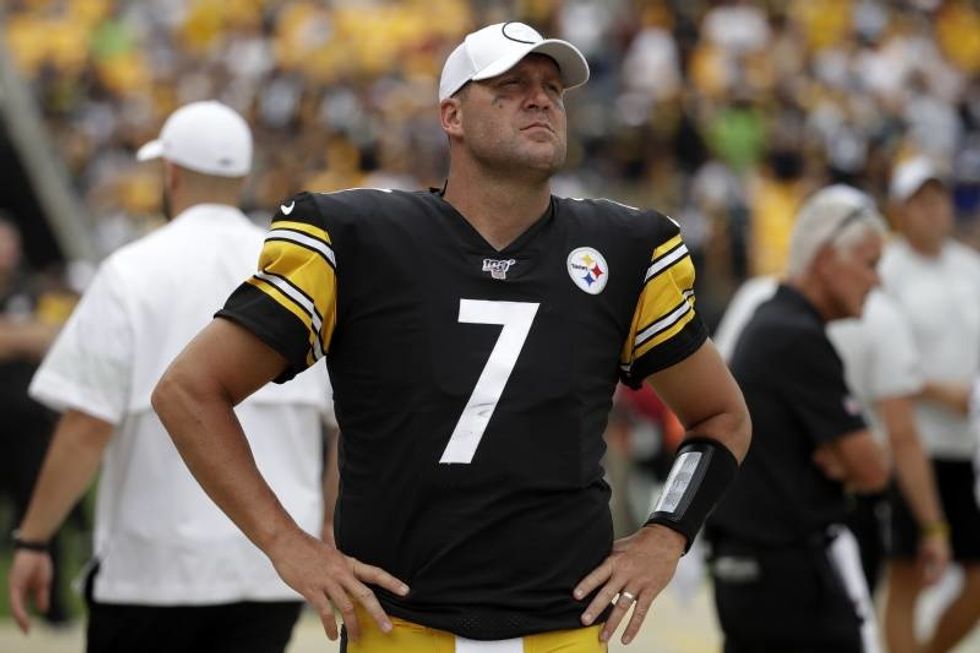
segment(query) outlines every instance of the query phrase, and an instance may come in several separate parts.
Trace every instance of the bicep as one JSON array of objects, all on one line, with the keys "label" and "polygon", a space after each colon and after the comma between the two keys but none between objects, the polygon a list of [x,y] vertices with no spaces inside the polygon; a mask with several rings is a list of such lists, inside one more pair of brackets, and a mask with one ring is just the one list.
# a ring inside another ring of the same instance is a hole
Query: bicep
[{"label": "bicep", "polygon": [[58,423],[57,432],[69,433],[78,440],[88,443],[91,447],[100,451],[108,444],[114,432],[114,424],[82,410],[70,409],[63,413]]},{"label": "bicep", "polygon": [[887,436],[893,447],[907,443],[911,440],[917,440],[917,429],[913,401],[910,396],[891,396],[878,399],[875,403],[876,412],[885,429]]},{"label": "bicep", "polygon": [[651,375],[647,380],[687,429],[696,431],[699,426],[713,420],[723,422],[714,435],[722,435],[727,446],[741,459],[744,455],[748,445],[748,414],[741,391],[711,340],[704,343],[691,355],[674,365]]},{"label": "bicep", "polygon": [[220,394],[233,404],[237,404],[272,380],[280,376],[289,364],[284,356],[246,329],[226,319],[216,318],[193,339],[175,360],[167,374],[177,379],[188,389],[205,395]]}]

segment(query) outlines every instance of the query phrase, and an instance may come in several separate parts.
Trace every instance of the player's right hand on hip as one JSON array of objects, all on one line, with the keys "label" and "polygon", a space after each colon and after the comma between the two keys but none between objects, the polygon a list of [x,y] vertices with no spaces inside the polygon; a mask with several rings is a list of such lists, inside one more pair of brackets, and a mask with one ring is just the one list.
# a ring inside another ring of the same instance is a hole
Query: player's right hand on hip
[{"label": "player's right hand on hip", "polygon": [[349,637],[353,642],[360,638],[360,629],[354,607],[358,602],[372,617],[383,632],[390,632],[392,625],[369,585],[375,585],[401,596],[408,595],[409,586],[380,568],[366,564],[344,554],[334,547],[297,529],[297,532],[281,538],[269,555],[278,573],[288,585],[301,594],[318,612],[328,638],[335,641],[339,635],[333,608],[340,612]]},{"label": "player's right hand on hip", "polygon": [[18,550],[14,555],[9,574],[9,590],[11,610],[16,623],[24,634],[29,633],[30,622],[27,610],[28,601],[32,600],[35,608],[42,613],[46,613],[49,608],[50,591],[53,574],[53,568],[49,553],[25,550]]}]

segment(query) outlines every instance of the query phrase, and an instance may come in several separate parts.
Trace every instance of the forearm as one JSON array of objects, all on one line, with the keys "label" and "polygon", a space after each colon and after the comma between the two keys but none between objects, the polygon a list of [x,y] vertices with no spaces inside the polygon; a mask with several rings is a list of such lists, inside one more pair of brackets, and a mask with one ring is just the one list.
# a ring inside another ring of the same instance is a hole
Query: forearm
[{"label": "forearm", "polygon": [[922,527],[926,527],[944,522],[945,517],[937,495],[934,474],[917,437],[909,437],[893,444],[893,454],[896,478],[899,488],[918,524]]},{"label": "forearm", "polygon": [[686,430],[687,437],[700,436],[714,439],[727,448],[739,462],[745,458],[751,441],[751,420],[740,389],[710,340],[696,352],[680,363],[651,376],[648,380],[665,403],[672,410]]},{"label": "forearm", "polygon": [[0,320],[0,359],[23,358],[34,361],[40,361],[61,327],[34,321],[23,323],[15,323],[8,320]]},{"label": "forearm", "polygon": [[937,493],[933,471],[922,445],[917,428],[912,399],[909,395],[882,399],[876,402],[877,411],[885,426],[894,462],[896,479],[899,487],[919,525],[924,527],[943,523],[945,519]]},{"label": "forearm", "polygon": [[327,427],[327,452],[323,477],[324,520],[322,530],[322,540],[334,543],[333,527],[336,504],[339,492],[338,439],[340,434],[335,428]]},{"label": "forearm", "polygon": [[721,413],[687,426],[685,439],[695,436],[713,438],[730,450],[739,462],[743,460],[748,450],[751,437],[751,427],[747,411],[733,410]]},{"label": "forearm", "polygon": [[277,536],[298,527],[281,505],[257,468],[242,427],[234,412],[232,400],[208,389],[196,387],[171,369],[163,378],[152,395],[153,406],[170,435],[176,447],[193,475],[208,495],[257,547],[269,554]]},{"label": "forearm", "polygon": [[72,508],[84,494],[99,468],[104,450],[114,430],[111,424],[76,411],[68,411],[60,420],[42,466],[25,516],[18,530],[21,538],[32,541],[46,541],[52,538]]},{"label": "forearm", "polygon": [[920,394],[920,398],[936,403],[962,415],[967,415],[969,411],[972,386],[967,383],[954,383],[926,382]]}]

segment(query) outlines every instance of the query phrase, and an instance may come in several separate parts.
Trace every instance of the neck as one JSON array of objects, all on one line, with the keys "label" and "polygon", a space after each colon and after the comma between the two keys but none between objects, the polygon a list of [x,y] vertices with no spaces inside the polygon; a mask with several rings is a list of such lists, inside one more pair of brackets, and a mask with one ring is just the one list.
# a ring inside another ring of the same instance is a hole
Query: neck
[{"label": "neck", "polygon": [[798,291],[813,306],[824,322],[829,322],[843,317],[834,309],[833,304],[823,285],[811,276],[803,275],[787,279],[786,284]]},{"label": "neck", "polygon": [[444,197],[477,231],[489,243],[497,250],[502,250],[516,239],[543,215],[550,203],[550,185],[547,179],[537,180],[538,175],[530,174],[521,179],[510,175],[496,175],[483,171],[477,173],[462,166],[451,165]]},{"label": "neck", "polygon": [[231,206],[237,206],[239,198],[235,197],[204,193],[206,194],[175,194],[171,202],[171,220],[186,210],[194,206],[201,204],[219,204]]},{"label": "neck", "polygon": [[906,238],[906,241],[912,250],[921,256],[928,258],[935,258],[939,256],[942,250],[943,242],[927,242],[919,240],[914,240]]}]

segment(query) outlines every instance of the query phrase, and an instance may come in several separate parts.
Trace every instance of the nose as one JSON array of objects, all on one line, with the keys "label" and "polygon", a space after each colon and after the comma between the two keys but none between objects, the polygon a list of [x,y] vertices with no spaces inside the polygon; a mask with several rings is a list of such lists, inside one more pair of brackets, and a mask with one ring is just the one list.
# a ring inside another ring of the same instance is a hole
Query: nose
[{"label": "nose", "polygon": [[529,85],[525,106],[528,108],[549,109],[553,107],[553,101],[544,83],[540,82],[536,82]]}]

